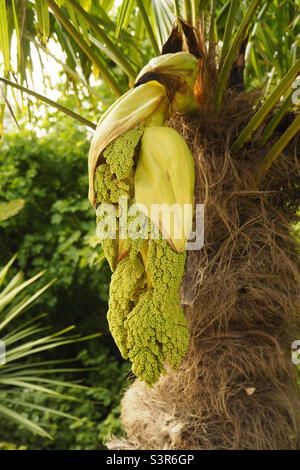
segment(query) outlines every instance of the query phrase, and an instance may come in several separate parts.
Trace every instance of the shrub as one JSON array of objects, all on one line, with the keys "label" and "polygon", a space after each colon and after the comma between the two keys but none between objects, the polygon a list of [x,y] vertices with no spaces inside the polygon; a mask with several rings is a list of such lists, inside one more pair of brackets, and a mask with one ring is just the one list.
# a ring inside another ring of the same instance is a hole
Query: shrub
[{"label": "shrub", "polygon": [[0,263],[4,263],[6,259],[19,251],[18,262],[20,270],[25,268],[30,277],[43,269],[47,269],[46,281],[56,277],[57,281],[54,287],[46,293],[43,299],[43,306],[48,311],[58,327],[71,323],[79,324],[81,333],[90,333],[100,329],[105,332],[106,324],[105,316],[109,274],[106,264],[93,266],[101,250],[95,236],[94,212],[87,199],[88,184],[87,177],[87,158],[89,143],[85,132],[72,122],[66,121],[63,126],[56,125],[56,133],[51,132],[42,138],[31,132],[25,131],[15,134],[6,135],[1,146],[0,157],[0,201],[7,202],[16,199],[25,199],[25,206],[17,217],[1,222],[1,244]]}]

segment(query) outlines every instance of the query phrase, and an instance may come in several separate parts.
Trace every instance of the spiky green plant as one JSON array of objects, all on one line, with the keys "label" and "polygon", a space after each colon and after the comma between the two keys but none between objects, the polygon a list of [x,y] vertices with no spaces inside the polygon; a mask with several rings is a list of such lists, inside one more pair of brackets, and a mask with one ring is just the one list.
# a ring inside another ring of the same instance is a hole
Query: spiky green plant
[{"label": "spiky green plant", "polygon": [[36,361],[32,360],[36,354],[40,355],[55,348],[85,339],[76,335],[66,334],[75,327],[71,326],[55,333],[45,333],[49,328],[43,325],[41,321],[45,314],[37,315],[30,320],[26,319],[22,321],[21,318],[28,309],[54,281],[50,282],[37,290],[32,296],[27,293],[29,286],[37,281],[45,272],[41,272],[26,281],[22,272],[18,272],[14,276],[10,276],[10,269],[16,257],[15,255],[0,271],[0,338],[1,342],[0,379],[0,412],[1,420],[11,420],[23,426],[32,432],[41,436],[51,438],[48,432],[36,423],[26,417],[26,410],[35,409],[42,413],[46,412],[64,417],[73,420],[77,419],[71,415],[57,410],[53,408],[41,406],[19,398],[24,390],[38,391],[57,399],[76,399],[66,393],[60,393],[54,389],[60,386],[66,390],[70,387],[89,389],[86,387],[53,377],[60,373],[76,371],[76,368],[56,367],[63,361],[48,360]]}]

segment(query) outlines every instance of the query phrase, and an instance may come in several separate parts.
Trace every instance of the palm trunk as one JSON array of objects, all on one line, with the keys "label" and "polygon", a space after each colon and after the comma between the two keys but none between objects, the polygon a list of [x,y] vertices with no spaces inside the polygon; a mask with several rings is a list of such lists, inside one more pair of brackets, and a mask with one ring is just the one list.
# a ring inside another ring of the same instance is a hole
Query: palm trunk
[{"label": "palm trunk", "polygon": [[291,360],[291,342],[296,339],[296,316],[299,312],[300,298],[300,263],[296,242],[291,233],[291,227],[299,202],[296,178],[299,166],[295,157],[295,141],[273,167],[259,190],[254,190],[256,169],[267,149],[250,142],[235,158],[229,154],[228,145],[252,112],[249,97],[242,95],[234,100],[233,94],[219,117],[204,113],[188,118],[173,119],[172,125],[180,132],[189,144],[194,156],[196,173],[196,202],[205,203],[205,247],[188,253],[185,279],[182,288],[186,314],[190,324],[191,338],[189,351],[178,372],[170,372],[151,388],[136,380],[124,396],[122,406],[122,424],[129,440],[114,440],[109,443],[109,448],[144,449],[295,449],[300,447],[300,397],[296,382],[295,369]]}]

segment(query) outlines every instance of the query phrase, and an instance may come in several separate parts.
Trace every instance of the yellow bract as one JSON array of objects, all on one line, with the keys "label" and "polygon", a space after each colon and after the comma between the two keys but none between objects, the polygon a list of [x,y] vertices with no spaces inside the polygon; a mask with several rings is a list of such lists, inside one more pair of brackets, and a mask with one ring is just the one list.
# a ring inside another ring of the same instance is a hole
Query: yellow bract
[{"label": "yellow bract", "polygon": [[169,92],[174,94],[170,104],[174,112],[183,113],[191,112],[199,107],[193,92],[193,88],[196,80],[199,62],[197,58],[188,52],[179,52],[177,53],[165,54],[151,59],[147,65],[143,68],[136,79],[136,83],[147,73],[151,72],[160,74],[164,83],[169,84]]},{"label": "yellow bract", "polygon": [[[183,139],[174,129],[166,127],[146,127],[141,142],[141,147],[134,179],[135,204],[141,204],[140,210],[144,212],[160,229],[163,234],[169,241],[172,247],[178,252],[184,252],[186,241],[192,227],[192,211],[194,187],[194,165],[191,153],[187,145]],[[152,205],[161,205],[160,210]]]},{"label": "yellow bract", "polygon": [[159,112],[155,122],[163,124],[166,115],[166,111],[168,104],[164,86],[155,81],[151,81],[130,90],[117,100],[100,119],[91,144],[89,155],[89,199],[92,205],[95,205],[94,182],[94,173],[97,166],[99,157],[108,144],[118,137],[139,124],[143,125],[143,121]]}]

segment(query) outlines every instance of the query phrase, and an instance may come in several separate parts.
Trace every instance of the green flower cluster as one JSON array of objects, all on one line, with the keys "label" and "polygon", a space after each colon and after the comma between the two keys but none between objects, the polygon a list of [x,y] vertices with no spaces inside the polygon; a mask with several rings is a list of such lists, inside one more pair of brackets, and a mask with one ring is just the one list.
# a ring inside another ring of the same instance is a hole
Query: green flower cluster
[{"label": "green flower cluster", "polygon": [[[178,254],[173,251],[165,239],[149,240],[146,266],[140,252],[134,260],[128,256],[119,262],[111,280],[108,318],[112,334],[124,358],[129,358],[133,364],[132,370],[138,377],[149,385],[154,384],[165,371],[165,364],[166,360],[174,369],[178,367],[188,347],[189,335],[186,320],[179,302],[178,290],[184,270],[185,254]],[[149,288],[149,278],[152,284]]]},{"label": "green flower cluster", "polygon": [[[178,291],[184,271],[185,253],[174,252],[166,239],[161,237],[157,239],[129,238],[124,240],[105,238],[102,242],[104,252],[113,271],[110,288],[108,319],[111,332],[123,357],[132,361],[132,369],[136,376],[150,386],[157,382],[161,375],[166,373],[166,363],[176,370],[185,354],[189,341],[189,334],[185,317],[179,302]],[[139,126],[119,137],[106,147],[102,155],[105,161],[96,168],[94,183],[97,205],[103,202],[116,203],[120,196],[127,196],[130,204],[134,201],[133,186],[133,174],[138,146],[144,130]],[[149,234],[152,228],[151,222],[146,220],[146,230]]]}]

